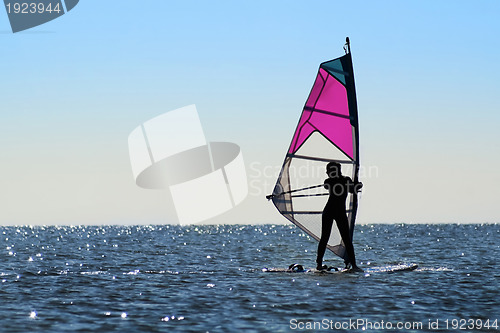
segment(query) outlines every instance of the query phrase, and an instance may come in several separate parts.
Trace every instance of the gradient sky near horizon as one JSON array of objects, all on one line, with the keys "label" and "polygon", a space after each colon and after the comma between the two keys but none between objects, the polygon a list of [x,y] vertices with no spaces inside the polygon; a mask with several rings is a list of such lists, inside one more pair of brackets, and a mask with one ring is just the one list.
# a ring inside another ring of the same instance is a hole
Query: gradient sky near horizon
[{"label": "gradient sky near horizon", "polygon": [[249,180],[249,196],[239,207],[207,222],[211,223],[287,223],[264,196],[271,192],[320,62],[341,56],[346,35],[350,37],[356,81],[360,126],[362,180],[365,185],[361,200],[358,223],[456,223],[499,222],[500,174],[500,79],[500,2],[496,1],[237,1],[174,1],[82,0],[72,11],[55,20],[26,31],[12,34],[6,12],[0,9],[0,38],[2,42],[0,193],[0,225],[27,224],[128,224],[173,223],[175,214],[164,191],[146,190],[135,186],[130,167],[127,143],[128,134],[139,124],[165,112],[195,103],[208,141],[233,141],[241,146]]}]

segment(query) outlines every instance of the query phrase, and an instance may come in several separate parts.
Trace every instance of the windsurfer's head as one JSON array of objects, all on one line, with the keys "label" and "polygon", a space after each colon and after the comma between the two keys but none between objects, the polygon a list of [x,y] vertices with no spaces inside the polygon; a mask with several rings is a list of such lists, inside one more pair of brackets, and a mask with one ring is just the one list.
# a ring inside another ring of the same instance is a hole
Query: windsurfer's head
[{"label": "windsurfer's head", "polygon": [[341,176],[341,167],[340,163],[335,162],[331,162],[327,164],[326,171],[327,175],[331,178],[333,178]]}]

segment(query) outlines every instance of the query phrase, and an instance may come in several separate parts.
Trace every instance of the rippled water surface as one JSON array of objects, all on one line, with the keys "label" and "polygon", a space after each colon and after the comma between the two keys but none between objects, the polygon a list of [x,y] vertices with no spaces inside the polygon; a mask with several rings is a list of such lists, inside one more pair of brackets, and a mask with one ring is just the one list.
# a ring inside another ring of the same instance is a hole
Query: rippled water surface
[{"label": "rippled water surface", "polygon": [[[75,332],[155,332],[254,331],[261,332],[290,331],[294,328],[315,328],[307,325],[323,323],[322,330],[357,320],[365,320],[365,324],[354,328],[380,328],[381,322],[423,323],[422,330],[417,325],[414,331],[426,331],[430,322],[439,321],[439,330],[446,331],[445,320],[472,319],[482,323],[500,320],[500,225],[365,225],[357,226],[354,237],[356,251],[361,268],[402,263],[418,263],[420,268],[412,272],[365,274],[299,274],[262,272],[263,267],[285,267],[294,262],[310,267],[314,265],[316,243],[293,225],[234,226],[106,226],[54,227],[0,227],[0,332]],[[341,265],[341,261],[328,252],[325,261],[331,265]]]}]

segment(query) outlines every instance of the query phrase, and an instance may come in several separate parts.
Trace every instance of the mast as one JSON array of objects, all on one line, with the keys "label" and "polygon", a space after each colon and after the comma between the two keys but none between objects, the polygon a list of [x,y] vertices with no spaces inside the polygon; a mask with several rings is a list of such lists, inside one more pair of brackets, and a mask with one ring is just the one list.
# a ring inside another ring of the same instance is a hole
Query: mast
[{"label": "mast", "polygon": [[[354,112],[356,116],[354,123],[352,123],[353,127],[353,133],[355,140],[355,145],[354,149],[355,153],[354,160],[354,165],[353,180],[356,184],[359,180],[359,169],[360,165],[359,154],[359,125],[357,115],[357,102],[355,85],[354,80],[354,72],[352,64],[352,57],[350,47],[350,42],[349,37],[346,37],[346,43],[345,47],[348,55],[351,74],[351,78],[352,90],[349,95],[349,105],[350,112],[351,112],[351,108],[354,108]],[[356,192],[352,196],[351,201],[352,207],[351,205],[352,216],[351,214],[350,225],[350,235],[352,240],[353,236],[355,219],[356,219],[358,203],[358,196]]]}]

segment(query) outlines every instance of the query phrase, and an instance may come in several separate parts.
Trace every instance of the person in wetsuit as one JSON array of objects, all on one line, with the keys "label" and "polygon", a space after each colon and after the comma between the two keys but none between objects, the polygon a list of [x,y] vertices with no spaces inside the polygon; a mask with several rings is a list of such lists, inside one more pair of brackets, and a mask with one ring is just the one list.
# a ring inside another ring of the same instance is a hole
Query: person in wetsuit
[{"label": "person in wetsuit", "polygon": [[327,269],[326,265],[322,265],[323,258],[330,235],[334,219],[336,223],[346,249],[347,257],[345,261],[347,267],[351,265],[352,270],[362,271],[356,264],[354,249],[350,233],[346,210],[346,200],[348,193],[354,193],[360,190],[362,186],[361,182],[354,183],[351,178],[341,175],[341,165],[336,162],[329,162],[326,169],[328,177],[324,182],[324,186],[329,192],[329,197],[322,214],[322,229],[321,238],[318,246],[317,259],[317,269],[322,270]]}]

